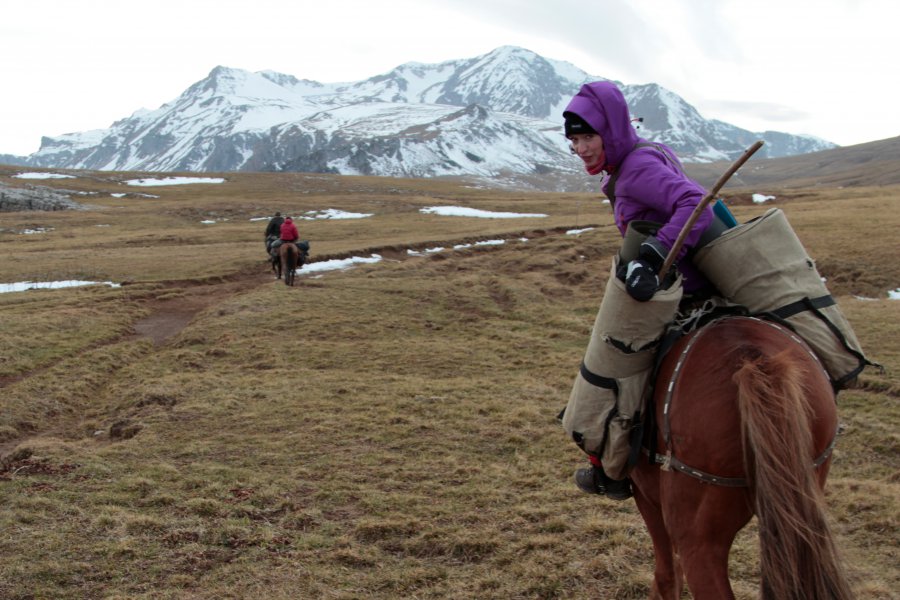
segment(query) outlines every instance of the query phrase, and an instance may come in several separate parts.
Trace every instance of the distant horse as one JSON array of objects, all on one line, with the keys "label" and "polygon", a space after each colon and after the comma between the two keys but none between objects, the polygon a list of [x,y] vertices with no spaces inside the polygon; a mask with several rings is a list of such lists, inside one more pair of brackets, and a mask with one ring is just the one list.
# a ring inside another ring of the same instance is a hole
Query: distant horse
[{"label": "distant horse", "polygon": [[827,522],[822,491],[825,483],[838,424],[834,393],[826,373],[804,342],[787,329],[774,323],[745,316],[718,320],[680,339],[663,360],[653,397],[658,434],[645,451],[654,461],[640,460],[632,472],[636,501],[655,546],[655,569],[651,600],[680,600],[684,578],[695,600],[734,599],[728,576],[728,554],[736,534],[756,515],[758,520],[760,550],[761,600],[849,600],[852,595]]},{"label": "distant horse", "polygon": [[271,268],[277,279],[281,279],[282,274],[280,254],[279,249],[280,245],[272,248],[269,253]]},{"label": "distant horse", "polygon": [[295,272],[298,267],[299,257],[299,251],[295,243],[289,242],[284,242],[279,248],[279,267],[278,276],[284,275],[284,280],[286,285],[291,286],[294,284]]}]

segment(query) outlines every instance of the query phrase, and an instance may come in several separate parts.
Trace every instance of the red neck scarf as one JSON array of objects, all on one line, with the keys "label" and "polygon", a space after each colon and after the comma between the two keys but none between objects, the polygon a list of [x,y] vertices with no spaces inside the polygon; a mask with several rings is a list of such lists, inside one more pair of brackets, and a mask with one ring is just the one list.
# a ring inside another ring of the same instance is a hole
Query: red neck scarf
[{"label": "red neck scarf", "polygon": [[607,169],[607,162],[605,152],[605,150],[601,152],[600,159],[595,165],[590,167],[586,166],[587,171],[591,176],[596,175],[602,172]]}]

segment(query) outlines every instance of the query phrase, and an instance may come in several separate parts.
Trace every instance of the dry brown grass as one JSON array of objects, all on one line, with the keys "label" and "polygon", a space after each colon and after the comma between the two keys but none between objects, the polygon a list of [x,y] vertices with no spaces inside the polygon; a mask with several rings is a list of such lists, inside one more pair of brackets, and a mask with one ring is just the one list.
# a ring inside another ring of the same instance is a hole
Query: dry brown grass
[{"label": "dry brown grass", "polygon": [[[570,474],[585,461],[556,423],[586,343],[618,239],[606,207],[588,195],[515,194],[456,187],[448,183],[276,174],[228,174],[228,185],[138,189],[161,199],[91,199],[98,208],[87,212],[3,214],[1,281],[80,277],[135,282],[121,287],[0,294],[0,446],[3,458],[0,486],[0,597],[9,598],[645,598],[649,591],[653,550],[635,506],[580,495]],[[900,586],[897,555],[900,302],[884,299],[886,290],[900,286],[900,268],[883,253],[897,231],[896,189],[818,190],[779,201],[825,275],[868,352],[888,367],[888,374],[865,373],[861,389],[840,394],[843,429],[828,490],[830,509],[860,599],[889,599]],[[271,279],[261,253],[263,224],[249,217],[327,208],[377,214],[365,220],[300,222],[301,234],[313,243],[312,260],[382,251],[382,263],[299,280],[293,289]],[[739,599],[755,598],[758,574],[753,526],[742,533],[732,553],[732,576]],[[424,217],[417,208],[438,203],[551,215],[546,219],[496,220]],[[508,244],[407,259],[405,249],[501,237]],[[157,343],[138,333],[147,318],[181,311],[185,325]],[[47,185],[121,192],[117,184],[88,178]],[[26,226],[54,227],[48,234],[21,237],[8,230]],[[742,219],[762,212],[734,196],[735,210]],[[590,224],[598,228],[574,237],[563,230]],[[196,223],[209,217],[232,219],[206,228]],[[94,174],[126,180],[131,174]]]},{"label": "dry brown grass", "polygon": [[[900,183],[900,170],[897,165],[900,160],[900,136],[877,141],[812,153],[774,159],[755,158],[731,180],[734,186],[755,186],[759,192],[773,193],[777,190],[807,188],[826,189],[873,186],[895,186]],[[729,162],[687,164],[686,169],[690,175],[706,186],[712,186],[719,176],[729,166]]]}]

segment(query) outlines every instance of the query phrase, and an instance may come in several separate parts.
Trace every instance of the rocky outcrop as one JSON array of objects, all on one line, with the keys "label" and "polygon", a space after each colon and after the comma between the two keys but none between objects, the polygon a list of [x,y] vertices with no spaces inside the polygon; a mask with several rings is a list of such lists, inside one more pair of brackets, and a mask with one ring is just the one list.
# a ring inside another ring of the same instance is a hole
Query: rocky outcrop
[{"label": "rocky outcrop", "polygon": [[53,211],[62,210],[81,210],[89,208],[72,200],[67,191],[53,189],[48,187],[31,185],[24,187],[13,187],[0,183],[0,212],[9,212],[31,210]]}]

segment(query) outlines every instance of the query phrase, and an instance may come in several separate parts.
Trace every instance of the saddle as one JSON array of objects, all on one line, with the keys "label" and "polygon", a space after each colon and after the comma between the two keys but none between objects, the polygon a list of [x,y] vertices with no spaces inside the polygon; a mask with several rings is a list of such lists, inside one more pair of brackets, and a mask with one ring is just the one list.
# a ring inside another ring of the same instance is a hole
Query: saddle
[{"label": "saddle", "polygon": [[292,243],[298,248],[298,265],[303,265],[307,260],[309,255],[310,245],[309,241],[305,240],[299,240],[295,242],[285,242],[276,238],[271,245],[269,253],[272,260],[275,261],[280,259],[279,252],[279,248],[286,243]]},{"label": "saddle", "polygon": [[266,241],[267,252],[269,253],[272,258],[278,257],[278,248],[284,243],[276,236],[269,236]]}]

